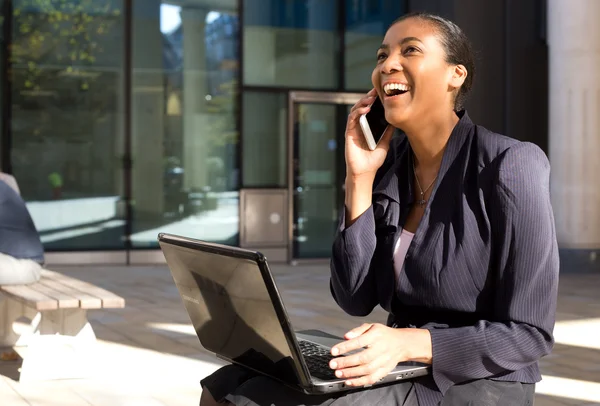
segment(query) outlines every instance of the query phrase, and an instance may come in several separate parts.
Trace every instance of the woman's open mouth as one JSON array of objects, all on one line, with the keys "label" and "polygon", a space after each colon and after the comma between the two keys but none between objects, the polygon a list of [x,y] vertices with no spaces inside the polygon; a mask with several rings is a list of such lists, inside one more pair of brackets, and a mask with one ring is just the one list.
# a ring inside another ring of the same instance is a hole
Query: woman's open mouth
[{"label": "woman's open mouth", "polygon": [[396,83],[388,83],[383,86],[384,93],[386,97],[393,97],[401,95],[411,90],[410,86],[406,84]]}]

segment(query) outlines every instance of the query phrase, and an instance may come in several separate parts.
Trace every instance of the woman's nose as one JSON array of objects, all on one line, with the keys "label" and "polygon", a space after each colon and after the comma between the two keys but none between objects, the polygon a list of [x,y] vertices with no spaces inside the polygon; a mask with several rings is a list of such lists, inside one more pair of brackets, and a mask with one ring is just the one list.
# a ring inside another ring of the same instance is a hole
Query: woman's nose
[{"label": "woman's nose", "polygon": [[403,70],[402,66],[399,60],[395,58],[388,57],[381,65],[381,73],[388,74],[398,72]]}]

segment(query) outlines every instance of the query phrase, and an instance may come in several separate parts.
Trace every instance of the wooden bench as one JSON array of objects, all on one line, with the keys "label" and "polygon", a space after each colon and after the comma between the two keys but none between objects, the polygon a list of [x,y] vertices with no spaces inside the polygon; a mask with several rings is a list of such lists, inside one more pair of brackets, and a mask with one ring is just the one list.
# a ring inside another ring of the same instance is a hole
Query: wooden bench
[{"label": "wooden bench", "polygon": [[[125,299],[106,290],[88,283],[53,271],[43,270],[40,282],[28,285],[14,285],[0,286],[0,346],[12,346],[22,349],[24,354],[19,381],[74,378],[89,376],[93,369],[96,337],[87,318],[87,310],[92,309],[121,308],[125,307]],[[23,317],[31,321],[29,332],[19,336],[15,333],[12,323]]]}]

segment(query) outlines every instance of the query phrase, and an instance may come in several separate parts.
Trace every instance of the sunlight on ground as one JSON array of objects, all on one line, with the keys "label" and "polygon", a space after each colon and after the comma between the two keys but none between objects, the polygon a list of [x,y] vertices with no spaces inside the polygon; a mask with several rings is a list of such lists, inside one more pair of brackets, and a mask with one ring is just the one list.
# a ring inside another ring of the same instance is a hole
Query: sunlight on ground
[{"label": "sunlight on ground", "polygon": [[185,324],[163,323],[148,323],[147,326],[153,330],[159,330],[173,332],[188,335],[195,336],[196,334],[194,329],[191,324]]},{"label": "sunlight on ground", "polygon": [[559,344],[593,349],[600,350],[600,318],[596,318],[592,319],[588,319],[567,321],[557,322],[554,330],[555,342]]},{"label": "sunlight on ground", "polygon": [[543,380],[536,385],[536,393],[549,396],[553,396],[578,400],[589,402],[600,402],[600,383],[550,376],[543,376]]},{"label": "sunlight on ground", "polygon": [[[157,351],[135,347],[108,341],[98,340],[99,348],[97,361],[99,365],[97,377],[104,376],[110,376],[112,380],[136,381],[142,383],[156,382],[162,385],[183,384],[197,385],[201,377],[208,375],[220,367],[224,363],[211,354],[197,354],[191,356],[162,353]],[[115,360],[119,360],[119,368],[115,368]]]},{"label": "sunlight on ground", "polygon": [[106,406],[110,405],[133,406],[166,406],[197,405],[201,395],[200,380],[213,372],[225,363],[213,355],[201,352],[182,355],[170,353],[168,347],[163,351],[156,351],[99,339],[93,356],[87,364],[91,369],[80,379],[20,382],[0,375],[0,405],[72,406],[89,405]]}]

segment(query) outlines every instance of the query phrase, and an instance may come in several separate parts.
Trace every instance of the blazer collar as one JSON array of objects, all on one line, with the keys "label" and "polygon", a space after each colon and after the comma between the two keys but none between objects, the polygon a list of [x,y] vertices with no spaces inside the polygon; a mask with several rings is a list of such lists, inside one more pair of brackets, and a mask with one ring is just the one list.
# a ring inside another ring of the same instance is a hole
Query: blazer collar
[{"label": "blazer collar", "polygon": [[[383,176],[374,189],[373,194],[382,194],[395,201],[404,205],[414,203],[414,197],[412,177],[414,176],[413,169],[413,155],[412,150],[405,135],[400,135],[406,139],[399,143],[395,151],[389,153],[395,153],[396,158],[390,168]],[[430,200],[433,198],[439,184],[455,160],[467,139],[474,125],[465,109],[456,113],[460,118],[453,130],[449,138],[443,155],[441,164],[438,175],[434,184]]]}]

